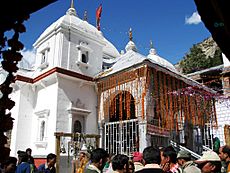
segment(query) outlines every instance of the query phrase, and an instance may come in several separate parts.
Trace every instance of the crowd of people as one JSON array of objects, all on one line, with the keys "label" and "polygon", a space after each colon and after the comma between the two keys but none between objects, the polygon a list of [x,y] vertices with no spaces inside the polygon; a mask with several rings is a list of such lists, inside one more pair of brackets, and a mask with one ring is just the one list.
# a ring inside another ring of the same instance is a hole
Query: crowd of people
[{"label": "crowd of people", "polygon": [[23,151],[19,150],[17,153],[18,155],[18,159],[14,157],[9,157],[5,162],[1,163],[0,168],[0,173],[56,173],[55,165],[56,161],[56,155],[52,153],[48,154],[46,159],[46,163],[42,164],[37,167],[35,166],[34,159],[32,156],[32,150],[29,148],[25,150],[27,151]]},{"label": "crowd of people", "polygon": [[84,166],[77,167],[72,173],[102,173],[135,173],[133,172],[142,173],[204,173],[230,173],[230,146],[226,146],[220,147],[218,151],[205,151],[199,159],[195,160],[192,158],[191,153],[182,150],[177,153],[174,148],[170,146],[163,148],[154,147],[150,146],[144,149],[143,153],[138,152],[134,152],[131,159],[126,155],[122,154],[118,154],[113,156],[109,156],[107,152],[103,149],[99,148],[92,151],[90,158],[88,157],[81,158],[81,161],[86,161]]},{"label": "crowd of people", "polygon": [[[77,160],[72,161],[72,173],[135,173],[133,172],[142,173],[230,173],[230,146],[225,145],[219,148],[219,151],[205,151],[201,157],[197,160],[193,160],[191,154],[186,151],[179,151],[178,154],[172,146],[158,148],[158,147],[149,146],[144,149],[143,153],[138,152],[134,152],[131,158],[124,154],[110,155],[104,149],[100,148],[94,149],[90,154],[86,152],[81,151]],[[34,163],[34,159],[31,155],[33,150],[28,149],[25,151],[18,151],[18,159],[14,157],[9,157],[5,162],[1,163],[0,173],[56,173],[55,162],[56,164],[56,155],[52,153],[47,155],[46,163],[39,165],[41,166],[36,167]]]}]

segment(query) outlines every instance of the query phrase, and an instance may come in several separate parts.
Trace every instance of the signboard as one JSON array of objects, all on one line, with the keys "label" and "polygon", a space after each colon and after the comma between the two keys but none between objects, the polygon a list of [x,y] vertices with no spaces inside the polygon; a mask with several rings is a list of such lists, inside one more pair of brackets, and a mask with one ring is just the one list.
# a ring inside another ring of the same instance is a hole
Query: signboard
[{"label": "signboard", "polygon": [[147,133],[151,135],[161,136],[168,137],[170,136],[170,131],[164,128],[161,128],[161,127],[150,124],[147,124]]}]

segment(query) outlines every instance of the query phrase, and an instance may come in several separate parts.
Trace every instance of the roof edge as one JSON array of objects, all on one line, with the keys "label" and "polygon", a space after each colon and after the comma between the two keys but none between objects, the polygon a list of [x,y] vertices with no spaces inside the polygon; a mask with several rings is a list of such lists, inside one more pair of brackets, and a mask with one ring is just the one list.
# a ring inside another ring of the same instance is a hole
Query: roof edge
[{"label": "roof edge", "polygon": [[90,81],[94,81],[94,78],[78,73],[68,70],[58,67],[55,67],[46,72],[34,78],[31,78],[20,75],[16,75],[15,77],[15,81],[20,81],[33,84],[33,83],[37,83],[35,82],[39,81],[56,72],[62,74],[72,77],[78,78],[83,80]]}]

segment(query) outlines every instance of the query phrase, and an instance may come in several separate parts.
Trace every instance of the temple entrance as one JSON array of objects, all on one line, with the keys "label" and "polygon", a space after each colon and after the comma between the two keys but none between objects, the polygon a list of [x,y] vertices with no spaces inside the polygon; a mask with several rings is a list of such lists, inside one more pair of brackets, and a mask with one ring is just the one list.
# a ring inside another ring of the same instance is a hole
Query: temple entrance
[{"label": "temple entrance", "polygon": [[129,92],[125,91],[123,91],[116,95],[113,99],[110,104],[109,118],[109,122],[105,123],[104,132],[105,138],[105,149],[111,154],[124,154],[131,155],[133,151],[138,151],[139,149],[139,140],[138,125],[138,121],[135,114],[135,101],[133,97]]},{"label": "temple entrance", "polygon": [[110,107],[109,116],[109,120],[110,122],[114,122],[123,120],[134,119],[136,118],[135,113],[135,101],[133,97],[129,92],[125,91],[123,91],[116,95],[111,102]]},{"label": "temple entrance", "polygon": [[139,149],[139,141],[138,124],[138,120],[136,119],[132,119],[134,120],[129,120],[118,122],[105,123],[105,149],[111,154],[125,154],[129,156],[135,151],[138,151]]}]

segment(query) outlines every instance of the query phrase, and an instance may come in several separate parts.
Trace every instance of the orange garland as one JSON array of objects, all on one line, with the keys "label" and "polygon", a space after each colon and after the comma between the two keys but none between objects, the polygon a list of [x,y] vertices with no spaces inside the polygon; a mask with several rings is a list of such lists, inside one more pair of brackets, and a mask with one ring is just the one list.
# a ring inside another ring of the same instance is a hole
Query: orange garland
[{"label": "orange garland", "polygon": [[[152,116],[153,114],[153,119],[159,118],[159,127],[162,123],[162,128],[173,129],[178,130],[178,121],[182,122],[184,117],[184,121],[190,121],[194,125],[203,125],[210,116],[216,117],[215,112],[215,105],[210,104],[214,102],[202,99],[196,94],[189,96],[185,94],[174,95],[170,94],[174,91],[177,92],[189,86],[182,81],[160,71],[159,72],[153,68],[149,68],[145,66],[130,72],[124,72],[124,75],[118,74],[111,77],[98,83],[98,115],[100,118],[100,102],[108,102],[103,104],[104,108],[104,115],[111,117],[115,116],[119,113],[119,120],[130,119],[132,115],[131,114],[135,113],[137,118],[139,115],[140,117],[138,109],[141,109],[141,115],[143,120],[145,116]],[[153,93],[150,100],[150,104],[146,98],[146,105],[145,102],[145,98],[151,94],[151,91]],[[135,112],[131,112],[131,105],[135,104]],[[150,108],[153,107],[154,111],[152,115]],[[149,83],[154,80],[152,85]],[[151,74],[153,74],[153,79],[151,78]],[[140,81],[142,78],[145,82]],[[204,118],[205,114],[208,117]],[[127,82],[130,82],[127,86]],[[113,93],[113,89],[115,90]],[[119,112],[115,113],[119,110]]]},{"label": "orange garland", "polygon": [[165,112],[166,126],[167,130],[168,129],[169,121],[170,117],[169,119],[169,106],[168,108],[169,105],[168,100],[169,102],[168,95],[168,90],[166,78],[166,74],[163,74],[163,78],[164,92],[164,98]]}]

